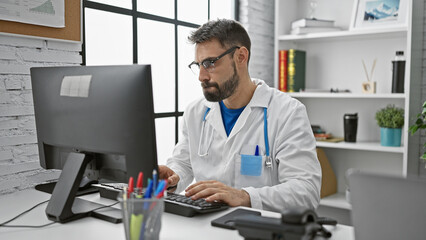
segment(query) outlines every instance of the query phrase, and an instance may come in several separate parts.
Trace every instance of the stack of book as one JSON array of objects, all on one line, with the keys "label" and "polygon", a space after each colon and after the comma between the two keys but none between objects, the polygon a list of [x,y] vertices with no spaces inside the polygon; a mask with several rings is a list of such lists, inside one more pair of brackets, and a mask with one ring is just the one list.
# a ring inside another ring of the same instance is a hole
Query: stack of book
[{"label": "stack of book", "polygon": [[293,22],[292,21],[291,28],[291,34],[295,35],[312,33],[325,32],[340,31],[341,29],[337,27],[334,26],[334,21],[332,20],[323,20],[312,18],[303,18],[305,19],[300,19]]},{"label": "stack of book", "polygon": [[298,92],[305,89],[305,82],[306,60],[306,52],[302,50],[290,49],[283,49],[278,52],[279,56],[278,57],[278,90],[285,92]]},{"label": "stack of book", "polygon": [[316,125],[311,125],[314,136],[317,141],[333,142],[335,143],[340,142],[344,140],[344,138],[339,137],[335,137],[330,133],[326,133],[320,126]]}]

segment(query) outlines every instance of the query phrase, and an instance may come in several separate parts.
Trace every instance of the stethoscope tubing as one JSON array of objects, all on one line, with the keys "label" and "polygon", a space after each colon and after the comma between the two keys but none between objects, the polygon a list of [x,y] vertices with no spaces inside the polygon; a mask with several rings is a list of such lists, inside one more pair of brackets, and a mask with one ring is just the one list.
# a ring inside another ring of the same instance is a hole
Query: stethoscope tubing
[{"label": "stethoscope tubing", "polygon": [[[267,118],[267,109],[268,108],[264,107],[264,137],[266,154],[266,158],[265,165],[268,167],[272,167],[272,162],[269,156],[269,144],[268,137]],[[207,156],[208,154],[208,152],[211,142],[207,145],[209,145],[205,153],[201,153],[201,145],[202,140],[204,137],[205,125],[206,121],[206,117],[209,112],[211,108],[207,108],[204,114],[203,119],[203,123],[200,138],[198,149],[198,155],[201,157]]]}]

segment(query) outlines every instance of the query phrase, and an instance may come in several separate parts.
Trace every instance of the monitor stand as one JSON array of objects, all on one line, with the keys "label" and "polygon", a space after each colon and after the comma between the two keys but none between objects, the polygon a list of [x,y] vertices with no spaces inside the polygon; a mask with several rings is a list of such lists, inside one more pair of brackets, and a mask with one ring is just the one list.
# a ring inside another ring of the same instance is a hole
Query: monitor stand
[{"label": "monitor stand", "polygon": [[[55,180],[54,182],[50,182],[46,183],[37,184],[35,187],[36,190],[50,194],[52,194],[53,190],[55,187],[57,182]],[[91,187],[83,189],[79,188],[77,191],[76,196],[81,196],[93,193],[100,192],[100,190],[96,187]],[[111,200],[116,200],[116,198],[115,198]]]},{"label": "monitor stand", "polygon": [[84,217],[91,216],[115,223],[118,223],[122,221],[121,210],[110,207],[106,207],[96,212],[92,212],[94,209],[106,206],[81,199],[76,199],[75,197],[87,165],[92,159],[90,154],[72,152],[69,154],[57,183],[53,190],[52,195],[46,209],[46,215],[50,220],[63,223],[79,219]]}]

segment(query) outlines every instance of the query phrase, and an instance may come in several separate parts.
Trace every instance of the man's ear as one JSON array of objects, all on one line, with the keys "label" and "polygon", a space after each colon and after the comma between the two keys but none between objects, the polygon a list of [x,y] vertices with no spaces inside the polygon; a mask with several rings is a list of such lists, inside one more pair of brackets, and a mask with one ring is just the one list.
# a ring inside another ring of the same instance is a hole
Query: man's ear
[{"label": "man's ear", "polygon": [[243,46],[239,48],[237,52],[237,60],[238,64],[247,64],[249,56],[249,52],[247,48]]}]

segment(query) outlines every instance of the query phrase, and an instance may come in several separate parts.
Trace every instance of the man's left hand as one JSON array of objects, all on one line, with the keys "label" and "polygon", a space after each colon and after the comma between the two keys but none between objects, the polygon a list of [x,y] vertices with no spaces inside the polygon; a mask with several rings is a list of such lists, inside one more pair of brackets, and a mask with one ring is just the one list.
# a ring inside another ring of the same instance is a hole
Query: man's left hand
[{"label": "man's left hand", "polygon": [[250,196],[246,191],[233,188],[226,185],[218,181],[211,180],[209,181],[201,181],[194,184],[188,187],[185,191],[185,195],[192,198],[194,200],[201,198],[204,198],[208,202],[218,201],[227,203],[230,207],[242,206],[251,207]]}]

